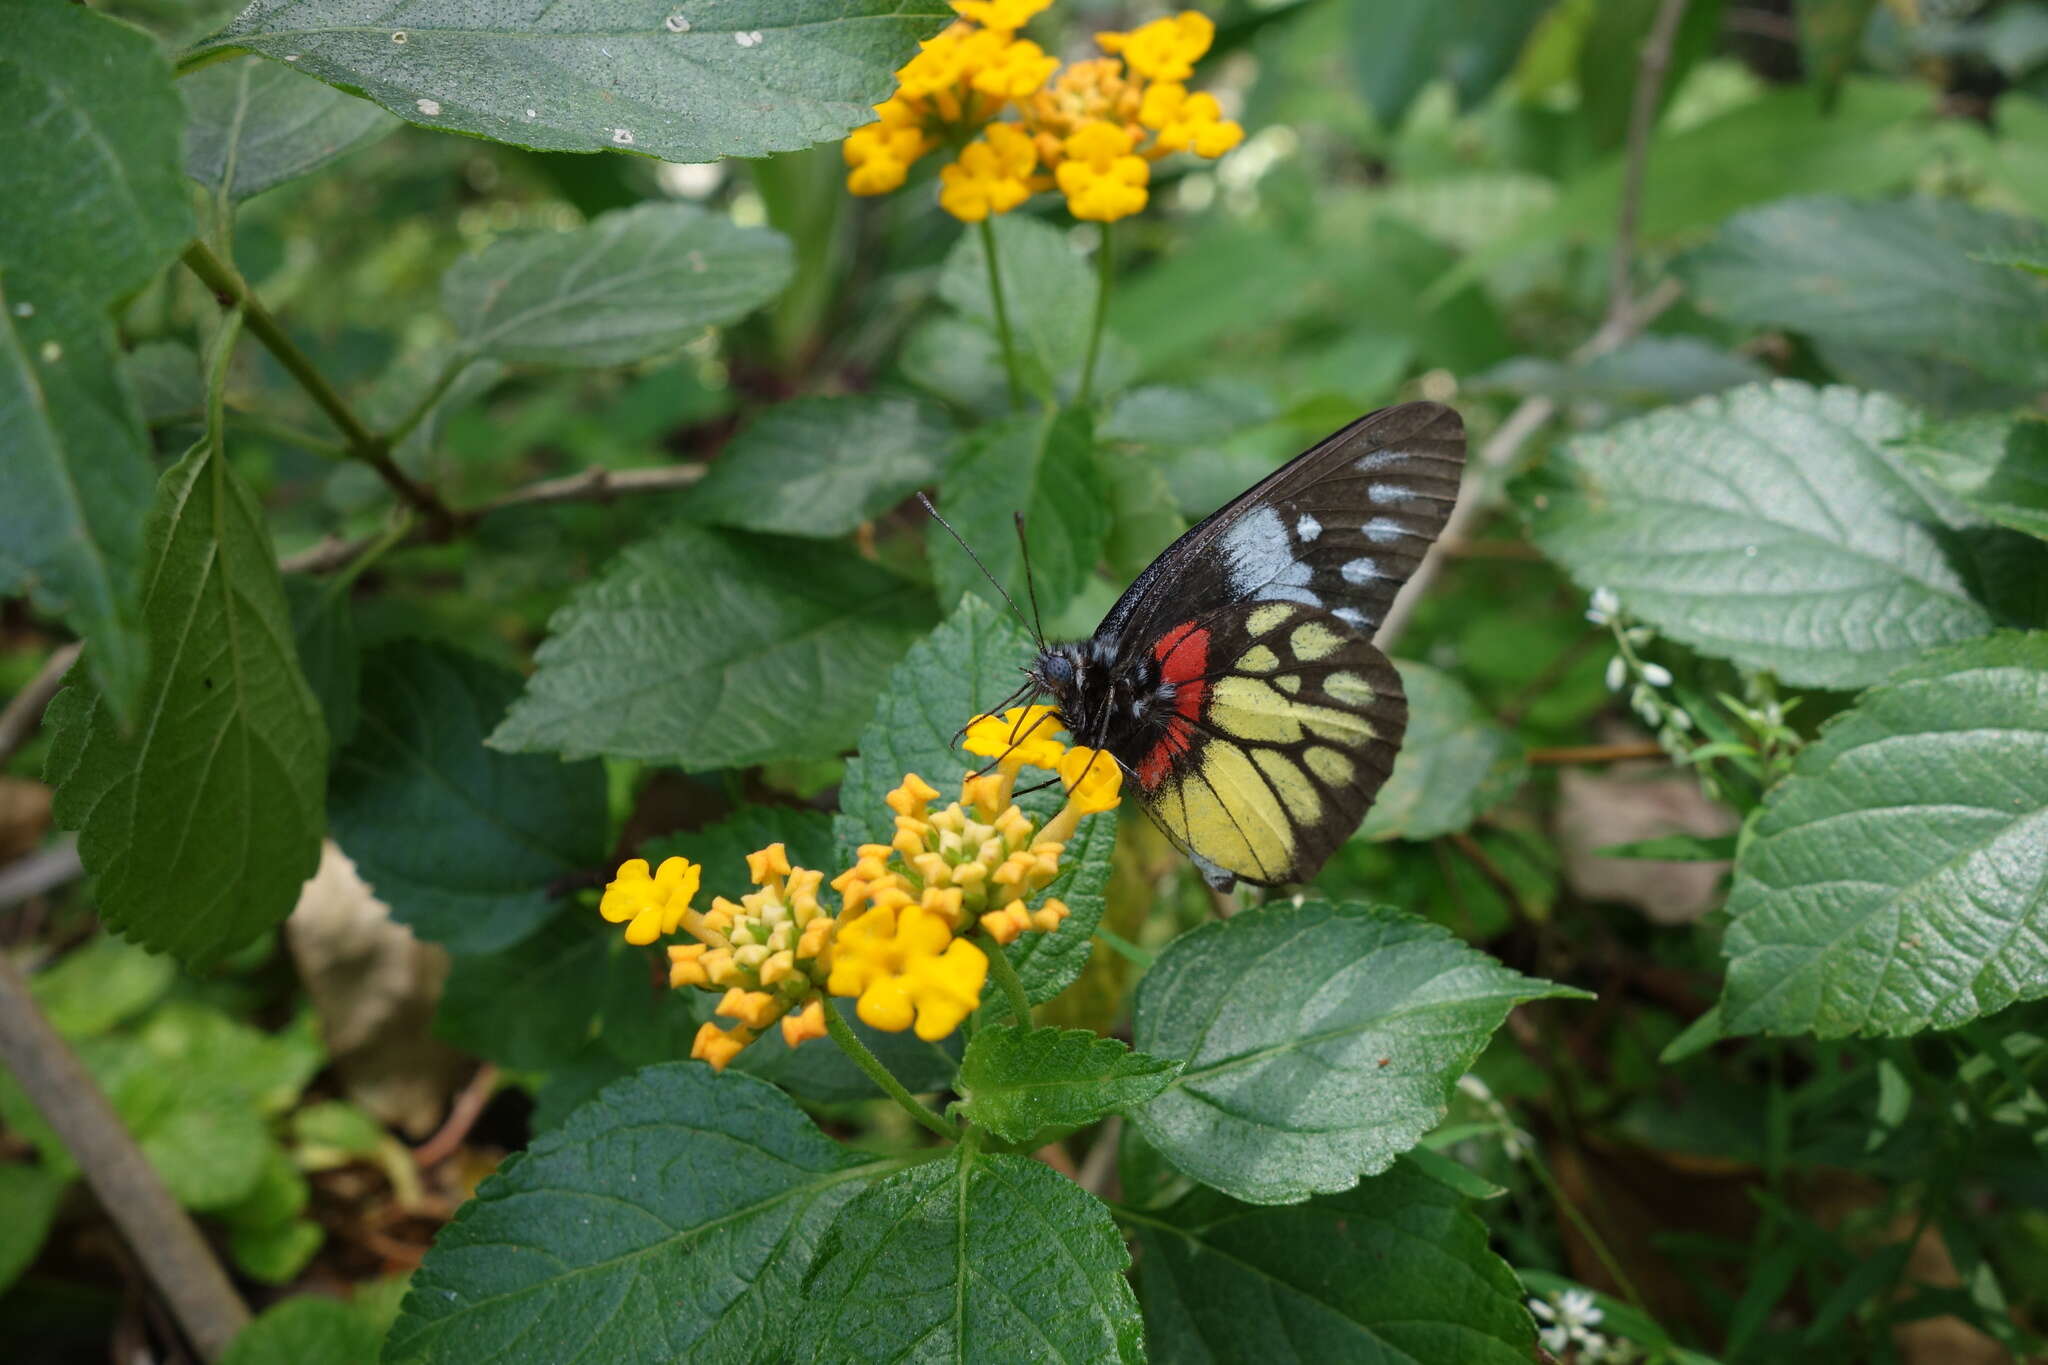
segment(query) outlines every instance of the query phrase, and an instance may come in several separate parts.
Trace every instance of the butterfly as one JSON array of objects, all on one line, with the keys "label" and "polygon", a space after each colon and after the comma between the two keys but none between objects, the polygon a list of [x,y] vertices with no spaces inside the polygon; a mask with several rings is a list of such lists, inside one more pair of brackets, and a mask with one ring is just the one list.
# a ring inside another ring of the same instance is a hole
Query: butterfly
[{"label": "butterfly", "polygon": [[1044,645],[1027,669],[1028,685],[1052,697],[1057,718],[1077,742],[1110,754],[1155,821],[1215,886],[1226,890],[1238,880],[1271,885],[1308,880],[1355,830],[1392,769],[1409,714],[1399,674],[1371,639],[1397,593],[1442,530],[1457,496],[1465,449],[1462,421],[1454,409],[1417,401],[1369,413],[1311,447],[1180,536],[1133,582],[1086,641]]}]

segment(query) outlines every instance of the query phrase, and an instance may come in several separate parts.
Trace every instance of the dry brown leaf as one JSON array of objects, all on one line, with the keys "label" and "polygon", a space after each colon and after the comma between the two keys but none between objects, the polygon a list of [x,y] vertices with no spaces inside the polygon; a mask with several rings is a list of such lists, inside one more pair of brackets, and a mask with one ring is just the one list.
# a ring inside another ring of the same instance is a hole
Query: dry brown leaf
[{"label": "dry brown leaf", "polygon": [[1673,862],[1601,857],[1598,850],[1618,844],[1677,834],[1716,837],[1733,833],[1739,822],[1734,812],[1708,798],[1692,776],[1649,765],[1626,764],[1598,774],[1569,770],[1561,774],[1557,827],[1566,881],[1583,898],[1638,906],[1654,922],[1665,925],[1688,923],[1718,904],[1718,885],[1730,865],[1726,862]]},{"label": "dry brown leaf", "polygon": [[50,827],[51,789],[40,782],[9,776],[0,776],[0,864],[24,856],[40,846]]}]

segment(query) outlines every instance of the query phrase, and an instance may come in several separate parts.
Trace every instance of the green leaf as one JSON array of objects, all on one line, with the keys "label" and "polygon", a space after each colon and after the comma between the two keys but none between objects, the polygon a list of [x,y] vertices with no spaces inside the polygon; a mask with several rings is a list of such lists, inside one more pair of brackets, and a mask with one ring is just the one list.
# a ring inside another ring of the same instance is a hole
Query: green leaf
[{"label": "green leaf", "polygon": [[1987,519],[2048,540],[2048,423],[2036,418],[2009,419],[1989,416],[1935,425],[1914,433],[1901,447],[1910,463],[1946,492],[1958,498]]},{"label": "green leaf", "polygon": [[340,751],[353,740],[359,723],[362,661],[355,630],[353,609],[346,583],[338,589],[330,582],[297,575],[283,579],[300,669],[319,704],[334,751]]},{"label": "green leaf", "polygon": [[268,1309],[242,1330],[219,1360],[219,1365],[358,1365],[376,1358],[381,1341],[375,1325],[363,1311],[339,1300],[311,1293],[282,1300]]},{"label": "green leaf", "polygon": [[1541,394],[1560,402],[1579,401],[1640,405],[1679,401],[1767,380],[1771,372],[1753,359],[1726,351],[1694,336],[1645,336],[1576,365],[1545,358],[1524,356],[1508,360],[1467,382],[1472,386],[1524,395]]},{"label": "green leaf", "polygon": [[38,1165],[10,1163],[0,1165],[0,1209],[6,1209],[7,1216],[0,1220],[0,1291],[8,1288],[36,1260],[53,1221],[58,1204],[70,1183],[69,1175]]},{"label": "green leaf", "polygon": [[402,0],[367,11],[347,0],[257,0],[202,51],[244,47],[293,62],[297,70],[365,96],[411,122],[539,149],[585,152],[626,148],[674,162],[708,162],[727,156],[758,156],[832,139],[872,119],[871,108],[891,92],[893,71],[953,15],[934,0],[745,0],[711,7],[700,0],[620,0],[592,10],[501,12],[451,9],[432,0]]},{"label": "green leaf", "polygon": [[1141,1252],[1139,1283],[1150,1349],[1159,1360],[1459,1362],[1463,1365],[1522,1365],[1535,1358],[1536,1332],[1514,1272],[1488,1248],[1488,1229],[1455,1191],[1405,1161],[1353,1188],[1284,1207],[1248,1205],[1199,1187],[1157,1214],[1134,1218]]},{"label": "green leaf", "polygon": [[846,746],[883,685],[885,672],[932,620],[925,593],[839,545],[761,538],[679,525],[625,550],[598,580],[581,588],[553,618],[526,693],[490,738],[493,747],[516,751],[549,750],[571,758],[597,754],[675,764],[689,771],[837,754]]},{"label": "green leaf", "polygon": [[261,506],[214,443],[202,443],[163,476],[145,533],[146,568],[143,616],[152,660],[135,731],[123,736],[104,697],[77,677],[52,702],[47,719],[54,733],[47,775],[57,787],[54,814],[61,826],[80,830],[79,848],[104,922],[143,945],[171,953],[192,967],[209,964],[283,920],[317,865],[323,832],[327,739],[317,704],[299,671],[285,604]]},{"label": "green leaf", "polygon": [[1461,109],[1477,105],[1511,69],[1523,43],[1549,5],[1549,0],[1381,0],[1351,7],[1350,68],[1383,129],[1396,129],[1412,101],[1430,81],[1441,78],[1450,81]]},{"label": "green leaf", "polygon": [[1393,770],[1360,827],[1359,837],[1380,840],[1395,838],[1425,840],[1465,829],[1490,807],[1513,794],[1527,771],[1522,745],[1509,730],[1497,723],[1457,679],[1428,665],[1399,660],[1397,665],[1409,703],[1408,729]]},{"label": "green leaf", "polygon": [[[184,247],[195,231],[178,149],[182,110],[167,61],[144,33],[81,7],[45,2],[9,6],[7,43],[0,47],[0,123],[21,133],[0,169],[0,272],[74,290],[85,311],[97,311],[140,290]],[[44,298],[20,293],[8,301],[11,316],[23,301],[43,308]]]},{"label": "green leaf", "polygon": [[1173,1087],[1133,1115],[1144,1136],[1184,1173],[1249,1203],[1287,1203],[1351,1188],[1361,1176],[1382,1172],[1442,1119],[1453,1087],[1515,1003],[1549,997],[1586,997],[1584,992],[1523,976],[1454,938],[1448,930],[1386,907],[1308,901],[1305,905],[1269,905],[1186,932],[1167,946],[1140,984],[1134,1004],[1134,1046],[1149,1055],[1185,1061]]},{"label": "green leaf", "polygon": [[791,265],[788,241],[768,228],[739,228],[728,218],[682,203],[653,203],[607,213],[581,229],[506,238],[451,268],[443,278],[443,305],[470,353],[513,363],[571,366],[605,366],[632,363],[676,348],[709,326],[733,321],[772,299],[789,279]]},{"label": "green leaf", "polygon": [[187,999],[173,998],[151,1014],[134,1037],[159,1069],[182,1068],[208,1083],[216,1083],[236,1093],[255,1113],[273,1117],[288,1110],[327,1059],[311,1012],[301,1013],[290,1026],[273,1034],[245,1024],[218,1009]]},{"label": "green leaf", "polygon": [[931,1359],[970,1360],[1014,1359],[1135,1362],[1143,1359],[1138,1308],[1124,1272],[1130,1257],[1103,1204],[1040,1162],[1017,1156],[966,1157],[927,1163],[880,1180],[841,1210],[821,1244],[806,1284],[796,1344],[810,1361]]},{"label": "green leaf", "polygon": [[202,67],[179,82],[186,109],[184,164],[187,176],[230,200],[242,200],[314,170],[332,160],[395,131],[399,123],[372,103],[296,75],[288,65],[252,57]]},{"label": "green leaf", "polygon": [[67,1038],[93,1037],[107,1032],[149,1008],[168,990],[177,974],[175,961],[104,933],[87,942],[32,978],[33,994],[51,1024]]},{"label": "green leaf", "polygon": [[945,463],[954,434],[943,414],[913,399],[875,395],[803,398],[773,406],[722,451],[685,503],[686,514],[698,520],[763,532],[819,538],[840,537],[892,508],[912,492],[936,479]]},{"label": "green leaf", "polygon": [[1101,452],[1096,465],[1106,483],[1113,521],[1103,554],[1113,574],[1121,581],[1134,580],[1169,545],[1188,529],[1171,487],[1159,466],[1137,452]]},{"label": "green leaf", "polygon": [[[1075,249],[1067,232],[1025,215],[1006,215],[992,220],[1004,303],[1025,387],[1042,397],[1064,401],[1076,394],[1093,320],[1097,287],[1093,262]],[[998,323],[980,231],[963,231],[947,258],[937,287],[941,298],[994,335]],[[1096,378],[1096,393],[1110,392],[1126,383],[1135,361],[1112,331],[1104,333]]]},{"label": "green leaf", "polygon": [[0,464],[0,591],[29,593],[39,610],[64,619],[92,643],[86,663],[123,725],[133,720],[147,672],[147,645],[140,606],[146,513],[154,480],[142,418],[117,362],[114,331],[99,304],[73,292],[72,281],[59,288],[0,266],[0,441],[8,455]]},{"label": "green leaf", "polygon": [[622,944],[615,927],[601,921],[594,912],[572,904],[535,932],[507,948],[493,953],[454,956],[434,1022],[434,1033],[456,1046],[512,1068],[546,1070],[571,1063],[586,1042],[605,1002],[615,953],[649,981],[648,952]]},{"label": "green leaf", "polygon": [[1801,754],[1792,776],[1771,792],[1737,864],[1724,950],[1731,961],[1722,1004],[1728,1032],[1900,1035],[1961,1024],[2019,1001],[2048,996],[2048,970],[2038,946],[2048,927],[2048,634],[2006,634],[1931,656],[1868,692]]},{"label": "green leaf", "polygon": [[[1030,544],[1030,567],[1042,613],[1053,616],[1081,590],[1104,551],[1110,529],[1109,489],[1098,468],[1090,418],[1084,410],[1046,410],[988,422],[965,439],[959,458],[943,482],[938,507],[987,568],[1020,604],[1026,600],[1024,568],[1014,517],[1022,511]],[[1000,602],[993,586],[942,525],[927,527],[927,549],[942,601],[950,603],[969,591]]]},{"label": "green leaf", "polygon": [[249,1195],[236,1205],[219,1211],[218,1216],[233,1227],[274,1228],[289,1224],[302,1213],[310,1200],[311,1186],[291,1156],[281,1147],[273,1146],[261,1176]]},{"label": "green leaf", "polygon": [[[1955,201],[1932,199],[1874,202],[1819,196],[1784,200],[1751,210],[1723,223],[1713,240],[1686,256],[1679,269],[1703,311],[1738,323],[1798,331],[1843,347],[1900,353],[1917,365],[1962,368],[2029,391],[2048,381],[2048,284],[1973,258],[1974,253],[2048,249],[2048,229],[2031,220],[1984,212]],[[1866,382],[1864,374],[1845,372],[1851,382]]]},{"label": "green leaf", "polygon": [[296,1218],[282,1223],[261,1225],[236,1225],[229,1230],[229,1248],[237,1269],[258,1282],[275,1286],[287,1285],[299,1277],[326,1241],[326,1229],[311,1218]]},{"label": "green leaf", "polygon": [[758,1079],[682,1061],[649,1067],[612,1087],[498,1169],[445,1227],[417,1273],[385,1349],[388,1365],[414,1361],[518,1362],[582,1358],[630,1361],[785,1359],[798,1344],[791,1339],[800,1284],[818,1239],[838,1208],[894,1163],[867,1160],[823,1136],[785,1095]]},{"label": "green leaf", "polygon": [[166,1062],[157,1054],[126,1039],[112,1037],[92,1041],[98,1045],[80,1051],[136,1142],[173,1197],[185,1207],[202,1211],[229,1207],[245,1199],[260,1181],[273,1146],[264,1122],[249,1099],[224,1076]]},{"label": "green leaf", "polygon": [[123,358],[122,365],[146,423],[153,426],[167,423],[174,419],[195,423],[204,408],[205,396],[199,358],[193,348],[182,341],[160,340],[139,344]]},{"label": "green leaf", "polygon": [[943,313],[924,319],[909,332],[896,359],[903,378],[911,385],[984,419],[1009,413],[1011,409],[998,341],[988,328],[955,314]]},{"label": "green leaf", "polygon": [[1263,386],[1249,381],[1218,378],[1193,386],[1154,385],[1131,390],[1116,401],[1097,432],[1103,442],[1128,442],[1151,447],[1174,447],[1215,443],[1271,421],[1276,415],[1272,399]]},{"label": "green leaf", "polygon": [[484,739],[522,689],[518,674],[444,646],[409,640],[375,652],[364,666],[360,734],[337,761],[329,797],[333,835],[395,917],[420,936],[462,954],[491,952],[526,937],[560,905],[554,883],[594,868],[606,858],[607,819],[602,765],[502,753],[485,747]]},{"label": "green leaf", "polygon": [[1606,846],[1594,851],[1598,857],[1661,861],[1708,862],[1729,860],[1735,856],[1738,839],[1733,835],[1709,838],[1690,834],[1674,834]]},{"label": "green leaf", "polygon": [[969,1043],[954,1088],[963,1097],[953,1108],[970,1121],[1009,1142],[1044,1141],[1151,1099],[1168,1085],[1181,1064],[1136,1053],[1120,1041],[1080,1029],[1011,1027],[980,1029]]},{"label": "green leaf", "polygon": [[[1060,872],[1042,895],[1061,900],[1070,912],[1053,933],[1027,932],[1005,948],[1033,1005],[1053,999],[1080,977],[1093,953],[1095,931],[1103,916],[1118,828],[1116,811],[1084,817],[1062,854]],[[991,983],[984,1009],[999,1019],[1008,1017],[1007,1002]]]},{"label": "green leaf", "polygon": [[1800,686],[1847,687],[1873,682],[1934,646],[1985,635],[1994,618],[1970,593],[1944,525],[1947,521],[1890,445],[1917,425],[1911,411],[1889,397],[1780,381],[1660,411],[1565,444],[1542,473],[1518,490],[1538,545],[1586,588],[1611,587],[1631,614],[1704,653],[1771,670]]}]

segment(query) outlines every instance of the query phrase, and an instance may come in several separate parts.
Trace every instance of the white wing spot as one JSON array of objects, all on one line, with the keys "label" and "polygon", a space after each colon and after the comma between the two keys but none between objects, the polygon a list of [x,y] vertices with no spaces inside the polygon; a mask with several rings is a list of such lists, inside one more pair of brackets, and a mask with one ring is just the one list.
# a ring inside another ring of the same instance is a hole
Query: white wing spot
[{"label": "white wing spot", "polygon": [[1364,631],[1370,628],[1370,623],[1360,610],[1350,607],[1337,608],[1333,613],[1338,619],[1358,630]]},{"label": "white wing spot", "polygon": [[1254,600],[1289,600],[1320,607],[1321,601],[1308,587],[1313,575],[1310,564],[1292,557],[1284,525],[1277,511],[1266,505],[1243,516],[1223,534],[1223,555],[1231,586],[1239,596]]},{"label": "white wing spot", "polygon": [[438,116],[442,111],[442,107],[438,101],[428,98],[423,98],[416,101],[416,106],[421,115],[432,116]]},{"label": "white wing spot", "polygon": [[673,14],[664,19],[664,26],[669,32],[678,34],[687,33],[691,26],[688,20],[679,14]]},{"label": "white wing spot", "polygon": [[1374,472],[1407,458],[1406,452],[1388,449],[1382,449],[1367,453],[1354,462],[1354,467],[1363,472]]},{"label": "white wing spot", "polygon": [[1314,540],[1320,535],[1322,527],[1315,517],[1304,512],[1296,523],[1296,534],[1303,542],[1310,542]]},{"label": "white wing spot", "polygon": [[1361,526],[1361,530],[1367,539],[1376,544],[1391,544],[1412,533],[1406,527],[1395,521],[1385,518],[1375,518]]},{"label": "white wing spot", "polygon": [[1415,501],[1423,495],[1413,487],[1403,483],[1373,483],[1368,490],[1368,496],[1374,503],[1399,505]]},{"label": "white wing spot", "polygon": [[1376,561],[1369,557],[1361,557],[1349,561],[1342,565],[1340,571],[1342,577],[1348,582],[1361,585],[1380,576],[1377,571]]}]

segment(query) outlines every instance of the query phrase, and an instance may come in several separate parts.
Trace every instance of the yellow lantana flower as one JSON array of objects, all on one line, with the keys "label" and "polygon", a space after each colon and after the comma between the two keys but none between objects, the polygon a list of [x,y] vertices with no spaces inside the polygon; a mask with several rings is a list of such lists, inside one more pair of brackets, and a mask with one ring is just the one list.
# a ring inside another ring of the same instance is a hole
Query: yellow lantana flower
[{"label": "yellow lantana flower", "polygon": [[1065,747],[1056,737],[1059,727],[1053,706],[1010,707],[1000,718],[986,715],[975,718],[966,730],[963,746],[970,754],[993,759],[1004,759],[1052,771],[1056,769]]},{"label": "yellow lantana flower", "polygon": [[1128,33],[1106,32],[1097,34],[1097,42],[1105,51],[1122,56],[1129,68],[1150,81],[1184,82],[1192,76],[1194,63],[1209,50],[1214,34],[1214,22],[1199,12],[1189,11],[1154,21]]},{"label": "yellow lantana flower", "polygon": [[893,1032],[912,1027],[927,1042],[949,1036],[977,1006],[989,967],[985,952],[955,935],[945,916],[918,903],[899,907],[876,906],[840,928],[828,989],[836,996],[857,996],[857,1016],[874,1028]]},{"label": "yellow lantana flower", "polygon": [[932,148],[932,138],[924,131],[917,111],[906,101],[894,97],[875,107],[881,121],[855,129],[842,144],[842,155],[851,169],[847,182],[853,193],[865,195],[885,194],[903,185],[909,166]]},{"label": "yellow lantana flower", "polygon": [[614,880],[605,887],[599,911],[609,922],[626,922],[625,941],[642,947],[675,932],[700,886],[702,868],[680,857],[669,857],[652,876],[647,860],[634,857],[621,865]]},{"label": "yellow lantana flower", "polygon": [[1030,138],[1013,124],[989,124],[982,138],[964,147],[957,160],[941,169],[941,206],[960,221],[973,222],[1010,210],[1030,196],[1030,176],[1036,165],[1036,153]]},{"label": "yellow lantana flower", "polygon": [[1052,0],[951,0],[952,8],[963,18],[993,30],[1012,32],[1025,26],[1030,20],[1049,6]]},{"label": "yellow lantana flower", "polygon": [[1236,122],[1222,118],[1220,105],[1214,96],[1204,91],[1190,95],[1183,85],[1162,81],[1147,88],[1138,120],[1156,133],[1155,147],[1163,153],[1187,150],[1212,160],[1235,148],[1244,138],[1244,129]]},{"label": "yellow lantana flower", "polygon": [[1058,186],[1066,196],[1070,212],[1079,219],[1109,223],[1143,210],[1148,198],[1149,166],[1144,159],[1131,153],[1136,138],[1129,129],[1103,120],[1085,125],[1065,140],[1062,159],[1055,171]]}]

